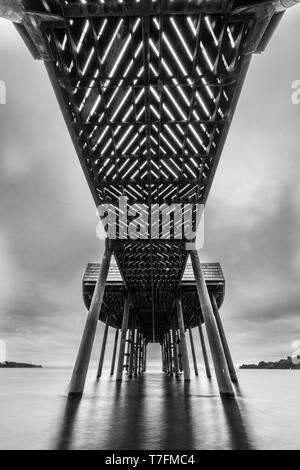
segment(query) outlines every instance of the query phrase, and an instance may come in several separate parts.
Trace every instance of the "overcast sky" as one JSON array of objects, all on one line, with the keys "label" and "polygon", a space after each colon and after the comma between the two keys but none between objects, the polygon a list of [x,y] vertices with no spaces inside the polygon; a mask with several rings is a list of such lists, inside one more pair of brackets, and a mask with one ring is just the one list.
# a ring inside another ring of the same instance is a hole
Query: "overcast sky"
[{"label": "overcast sky", "polygon": [[[0,339],[7,341],[7,360],[31,361],[51,365],[73,364],[86,316],[81,294],[81,281],[87,262],[99,260],[103,248],[95,234],[97,220],[92,199],[42,63],[34,61],[10,23],[0,19],[0,79],[7,83],[7,104],[0,107]],[[206,244],[201,258],[205,261],[220,261],[226,277],[226,298],[221,312],[234,358],[237,363],[280,358],[291,354],[291,342],[300,338],[300,243],[299,236],[300,206],[300,107],[291,103],[291,83],[300,78],[300,7],[295,7],[287,13],[266,52],[253,58],[225,149],[213,185],[206,211]],[[97,334],[94,359],[99,355],[101,326]]]}]

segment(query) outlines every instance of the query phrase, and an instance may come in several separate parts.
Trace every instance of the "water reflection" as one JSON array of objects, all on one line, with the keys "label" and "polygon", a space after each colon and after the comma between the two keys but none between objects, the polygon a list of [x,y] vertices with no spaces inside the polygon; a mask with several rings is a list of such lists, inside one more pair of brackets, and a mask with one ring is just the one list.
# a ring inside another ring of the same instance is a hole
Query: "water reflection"
[{"label": "water reflection", "polygon": [[[239,402],[243,398],[221,400],[213,383],[203,379],[194,378],[189,384],[160,374],[147,374],[143,376],[117,383],[112,379],[102,380],[90,386],[80,402],[73,399],[67,401],[57,443],[57,449],[75,448],[84,449],[151,449],[156,450],[179,449],[249,449],[253,448],[248,433],[245,408],[240,409]],[[240,390],[237,395],[242,395]]]},{"label": "water reflection", "polygon": [[192,417],[192,407],[190,393],[190,383],[186,382],[179,384],[174,383],[169,377],[165,377],[164,384],[164,391],[160,431],[161,429],[161,436],[160,436],[163,449],[195,449],[194,434],[194,423]]},{"label": "water reflection", "polygon": [[145,380],[145,376],[134,378],[129,382],[125,383],[117,383],[114,399],[112,404],[111,427],[107,431],[103,448],[112,449],[116,449],[116,441],[118,444],[118,449],[136,449],[147,448],[145,436],[145,424],[146,420],[145,407],[146,403]]},{"label": "water reflection", "polygon": [[227,423],[231,438],[231,444],[230,448],[234,450],[251,450],[254,448],[249,436],[247,428],[239,407],[238,401],[235,399],[221,399],[224,410],[226,417]]},{"label": "water reflection", "polygon": [[72,442],[72,437],[78,409],[80,405],[80,399],[78,398],[72,397],[67,399],[60,431],[57,442],[56,448],[59,450],[68,449]]}]

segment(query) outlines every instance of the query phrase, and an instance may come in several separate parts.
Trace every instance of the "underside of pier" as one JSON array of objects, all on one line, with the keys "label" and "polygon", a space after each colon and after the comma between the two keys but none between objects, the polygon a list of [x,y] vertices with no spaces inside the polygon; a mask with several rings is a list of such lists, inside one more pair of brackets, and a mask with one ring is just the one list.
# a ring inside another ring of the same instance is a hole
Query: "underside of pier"
[{"label": "underside of pier", "polygon": [[[228,0],[41,0],[5,0],[0,8],[0,15],[12,20],[35,59],[43,60],[96,206],[104,208],[103,217],[110,211],[114,214],[114,237],[110,237],[111,224],[104,224],[108,234],[104,256],[101,264],[89,264],[83,280],[84,301],[89,312],[70,387],[70,394],[82,394],[98,320],[106,322],[98,374],[101,375],[108,328],[116,328],[116,347],[119,329],[121,333],[117,377],[120,381],[125,368],[129,374],[146,369],[146,349],[149,342],[161,343],[163,369],[170,374],[178,375],[181,368],[187,381],[190,377],[185,330],[189,330],[195,373],[196,365],[191,328],[198,326],[208,377],[210,373],[202,330],[204,323],[221,394],[233,396],[232,382],[236,378],[219,311],[224,298],[224,278],[219,264],[201,264],[196,247],[187,249],[188,238],[184,229],[185,211],[191,212],[193,233],[197,227],[196,219],[197,207],[206,203],[252,55],[264,50],[287,8],[298,2],[293,0],[256,1]],[[182,218],[169,217],[169,237],[165,236],[165,221],[171,206],[181,213]],[[129,234],[125,215],[135,229]]]}]

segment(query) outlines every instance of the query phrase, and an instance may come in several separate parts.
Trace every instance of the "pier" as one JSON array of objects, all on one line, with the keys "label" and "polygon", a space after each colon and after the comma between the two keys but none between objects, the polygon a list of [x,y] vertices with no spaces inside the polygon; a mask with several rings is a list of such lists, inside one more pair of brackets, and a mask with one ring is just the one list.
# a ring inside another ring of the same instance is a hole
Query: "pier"
[{"label": "pier", "polygon": [[[186,214],[190,212],[193,234],[197,232],[197,208],[206,204],[252,56],[265,50],[286,9],[300,2],[295,0],[256,1],[226,0],[152,0],[102,0],[70,1],[46,0],[42,2],[6,0],[0,5],[0,15],[12,21],[34,59],[43,61],[96,206],[102,208],[101,216],[106,232],[104,258],[88,265],[83,280],[83,299],[88,313],[69,388],[69,396],[82,397],[99,320],[105,324],[96,378],[101,381],[109,328],[115,330],[110,373],[120,383],[126,374],[129,380],[147,372],[147,346],[155,342],[160,349],[162,373],[186,382],[199,375],[199,360],[195,348],[195,340],[200,341],[207,379],[215,373],[221,397],[234,397],[237,377],[222,320],[221,309],[225,294],[225,279],[219,263],[202,263],[196,237],[187,236],[185,229]],[[165,237],[166,224],[170,229],[170,237]],[[113,214],[113,222],[107,219],[108,213]],[[213,362],[213,372],[210,366],[209,356]]]}]

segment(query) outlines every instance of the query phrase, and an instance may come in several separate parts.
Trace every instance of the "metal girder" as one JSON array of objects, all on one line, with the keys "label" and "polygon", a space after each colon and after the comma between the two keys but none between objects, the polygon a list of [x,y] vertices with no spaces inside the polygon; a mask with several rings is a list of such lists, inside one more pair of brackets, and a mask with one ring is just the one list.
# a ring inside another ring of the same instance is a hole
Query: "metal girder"
[{"label": "metal girder", "polygon": [[[284,10],[298,2],[290,0],[272,1],[212,0],[176,0],[138,1],[96,0],[61,2],[57,0],[46,0],[42,2],[5,0],[0,6],[0,14],[18,23],[18,30],[35,57],[43,59],[95,203],[117,205],[120,196],[127,197],[128,203],[150,204],[206,204],[250,62],[252,54],[263,51],[283,15]],[[184,240],[150,240],[121,239],[114,243],[115,256],[127,289],[141,293],[151,313],[153,338],[157,338],[155,311],[163,300],[160,292],[170,292],[164,310],[170,313],[175,292],[180,286],[187,260]],[[119,218],[117,236],[121,234]],[[223,294],[217,291],[217,297],[221,300]],[[187,313],[189,323],[193,316]],[[117,313],[113,321],[118,324]]]}]

